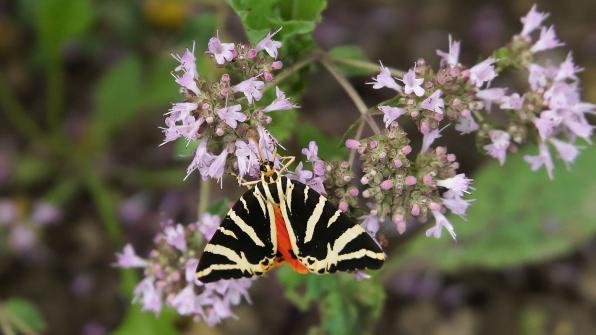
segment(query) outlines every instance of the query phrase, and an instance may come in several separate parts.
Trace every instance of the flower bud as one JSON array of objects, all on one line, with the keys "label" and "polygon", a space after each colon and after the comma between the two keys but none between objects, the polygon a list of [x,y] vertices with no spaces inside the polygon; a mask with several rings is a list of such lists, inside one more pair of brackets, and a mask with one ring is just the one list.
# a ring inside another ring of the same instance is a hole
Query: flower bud
[{"label": "flower bud", "polygon": [[382,190],[386,191],[392,188],[393,188],[393,181],[389,179],[388,179],[381,182],[380,187]]},{"label": "flower bud", "polygon": [[435,202],[431,202],[429,205],[429,209],[432,211],[441,211],[441,205]]},{"label": "flower bud", "polygon": [[414,216],[418,216],[420,213],[420,206],[418,204],[414,204],[413,206],[412,204],[411,210],[411,214]]},{"label": "flower bud", "polygon": [[420,126],[420,131],[423,135],[427,135],[430,131],[430,128],[427,121],[423,121]]},{"label": "flower bud", "polygon": [[343,161],[340,163],[340,167],[343,169],[348,169],[349,167],[349,162],[347,161]]},{"label": "flower bud", "polygon": [[270,72],[266,71],[263,72],[263,77],[266,81],[270,81],[273,80],[273,76]]},{"label": "flower bud", "polygon": [[222,83],[223,82],[227,82],[226,83],[230,81],[230,77],[228,73],[224,73],[221,78]]},{"label": "flower bud", "polygon": [[374,149],[378,146],[378,142],[374,140],[369,140],[368,142],[368,146],[370,149]]},{"label": "flower bud", "polygon": [[398,212],[397,212],[392,215],[392,221],[395,223],[396,227],[397,230],[399,234],[403,234],[405,232],[406,228],[406,222],[403,214]]},{"label": "flower bud", "polygon": [[256,49],[250,49],[249,51],[248,49],[247,56],[248,58],[252,58],[256,57],[257,53]]},{"label": "flower bud", "polygon": [[407,145],[401,148],[401,152],[406,155],[408,155],[412,150],[411,146]]},{"label": "flower bud", "polygon": [[437,155],[442,155],[446,153],[446,148],[442,146],[437,146],[439,147],[436,147],[435,151]]},{"label": "flower bud", "polygon": [[393,160],[393,163],[396,168],[400,168],[403,164],[402,164],[401,160],[396,158],[396,159]]},{"label": "flower bud", "polygon": [[433,180],[432,176],[429,174],[427,174],[423,176],[422,181],[424,185],[428,185],[427,186],[432,184],[432,180]]},{"label": "flower bud", "polygon": [[348,175],[344,175],[342,178],[344,182],[348,182],[351,181],[352,177]]},{"label": "flower bud", "polygon": [[214,119],[212,116],[208,116],[205,118],[205,122],[209,124],[213,123]]},{"label": "flower bud", "polygon": [[345,143],[345,145],[348,149],[353,150],[357,150],[360,146],[361,145],[360,142],[354,139],[347,139]]},{"label": "flower bud", "polygon": [[415,176],[410,175],[405,178],[405,184],[408,186],[412,186],[416,184],[417,180]]},{"label": "flower bud", "polygon": [[362,177],[361,180],[361,184],[366,185],[369,183],[369,179],[366,175]]},{"label": "flower bud", "polygon": [[282,68],[283,66],[283,65],[282,61],[275,61],[271,63],[271,68],[275,70],[278,70]]},{"label": "flower bud", "polygon": [[349,207],[348,203],[345,201],[340,201],[338,208],[343,212],[347,212],[347,211]]},{"label": "flower bud", "polygon": [[456,156],[453,154],[447,154],[446,159],[447,157],[447,161],[452,162],[454,162],[456,160]]},{"label": "flower bud", "polygon": [[369,198],[371,195],[371,193],[369,189],[367,189],[363,191],[362,194],[363,198]]},{"label": "flower bud", "polygon": [[354,197],[358,196],[359,192],[358,188],[352,187],[348,190],[349,195],[353,197]]},{"label": "flower bud", "polygon": [[224,133],[223,129],[219,127],[215,130],[217,131],[215,132],[217,136],[222,136]]}]

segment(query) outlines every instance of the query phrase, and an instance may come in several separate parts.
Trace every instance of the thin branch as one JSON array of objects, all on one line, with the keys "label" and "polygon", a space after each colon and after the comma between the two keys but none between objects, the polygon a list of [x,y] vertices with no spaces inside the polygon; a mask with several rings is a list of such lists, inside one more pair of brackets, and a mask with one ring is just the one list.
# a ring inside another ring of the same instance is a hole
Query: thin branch
[{"label": "thin branch", "polygon": [[321,56],[320,52],[315,52],[300,61],[287,68],[275,76],[273,81],[270,82],[265,85],[264,91],[267,91],[268,89],[273,87],[279,83],[285,80],[292,75],[308,65],[318,60]]},{"label": "thin branch", "polygon": [[209,198],[211,182],[210,180],[202,180],[201,179],[199,188],[198,211],[198,219],[204,213],[205,213],[209,204]]},{"label": "thin branch", "polygon": [[380,134],[380,129],[373,119],[368,116],[367,113],[369,109],[361,97],[354,88],[345,76],[341,72],[336,65],[330,62],[324,58],[319,60],[322,65],[323,65],[342,87],[351,99],[357,108],[361,115],[369,125],[375,134]]}]

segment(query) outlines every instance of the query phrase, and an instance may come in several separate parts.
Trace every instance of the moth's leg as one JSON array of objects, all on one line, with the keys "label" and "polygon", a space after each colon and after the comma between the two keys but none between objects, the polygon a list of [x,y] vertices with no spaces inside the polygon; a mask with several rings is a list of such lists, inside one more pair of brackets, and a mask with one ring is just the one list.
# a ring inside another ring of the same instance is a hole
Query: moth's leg
[{"label": "moth's leg", "polygon": [[291,164],[295,161],[295,157],[293,156],[286,156],[280,158],[280,161],[284,161],[284,160],[288,161],[286,163],[282,165],[281,169],[279,170],[279,174],[281,174],[288,169]]},{"label": "moth's leg", "polygon": [[232,172],[231,175],[235,177],[236,177],[237,181],[240,186],[242,186],[250,188],[250,186],[254,185],[260,182],[259,180],[253,181],[249,181],[243,180],[245,179],[241,177]]}]

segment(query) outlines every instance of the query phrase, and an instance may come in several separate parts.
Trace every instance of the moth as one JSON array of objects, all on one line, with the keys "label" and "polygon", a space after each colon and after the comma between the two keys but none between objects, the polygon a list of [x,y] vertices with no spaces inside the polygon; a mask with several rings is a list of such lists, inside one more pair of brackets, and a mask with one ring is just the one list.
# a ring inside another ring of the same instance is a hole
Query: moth
[{"label": "moth", "polygon": [[377,242],[361,227],[319,193],[304,184],[286,177],[283,173],[293,161],[295,157],[281,157],[282,167],[278,170],[271,161],[260,161],[260,179],[240,184],[251,187],[240,198],[229,211],[216,232],[205,248],[196,270],[196,277],[204,283],[233,278],[260,276],[279,264],[288,263],[296,272],[323,274],[339,271],[353,271],[363,269],[379,269],[385,260],[385,254]]}]

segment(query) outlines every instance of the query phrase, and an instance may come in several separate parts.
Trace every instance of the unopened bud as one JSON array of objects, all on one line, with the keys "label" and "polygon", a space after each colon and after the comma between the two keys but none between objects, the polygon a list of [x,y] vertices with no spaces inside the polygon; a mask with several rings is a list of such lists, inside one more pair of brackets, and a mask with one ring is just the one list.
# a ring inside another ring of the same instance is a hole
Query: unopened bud
[{"label": "unopened bud", "polygon": [[429,186],[427,185],[431,185],[433,180],[432,176],[429,174],[425,175],[424,175],[422,179],[423,184]]},{"label": "unopened bud", "polygon": [[407,145],[401,148],[401,152],[406,155],[407,155],[412,152],[412,147],[409,145]]},{"label": "unopened bud", "polygon": [[354,139],[347,139],[345,143],[345,145],[348,149],[353,150],[357,150],[360,146],[361,145],[360,142]]},{"label": "unopened bud", "polygon": [[338,206],[341,211],[343,212],[347,212],[347,211],[349,207],[348,203],[345,201],[341,201]]},{"label": "unopened bud", "polygon": [[252,58],[256,57],[257,53],[258,52],[254,49],[250,49],[249,51],[248,49],[247,56],[248,58]]},{"label": "unopened bud", "polygon": [[408,186],[412,186],[416,184],[417,180],[415,176],[410,175],[405,178],[405,184]]},{"label": "unopened bud", "polygon": [[413,206],[412,204],[411,210],[412,211],[410,211],[413,216],[418,216],[420,213],[420,206],[418,204],[414,204]]},{"label": "unopened bud", "polygon": [[273,76],[270,72],[266,71],[263,72],[263,77],[266,81],[270,81],[273,80]]},{"label": "unopened bud", "polygon": [[224,133],[223,129],[218,127],[216,130],[216,135],[218,136],[222,136]]},{"label": "unopened bud", "polygon": [[224,73],[221,78],[221,81],[224,82],[228,82],[230,81],[230,77],[228,73]]},{"label": "unopened bud", "polygon": [[278,70],[282,68],[283,66],[283,65],[282,61],[275,61],[271,63],[271,68],[275,70]]},{"label": "unopened bud", "polygon": [[393,188],[393,181],[389,179],[388,179],[381,182],[380,187],[382,190],[386,191],[392,188]]},{"label": "unopened bud", "polygon": [[350,196],[354,197],[358,196],[359,192],[359,190],[357,188],[353,187],[349,189],[348,192]]}]

